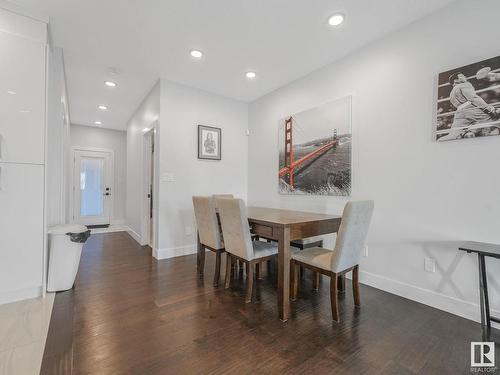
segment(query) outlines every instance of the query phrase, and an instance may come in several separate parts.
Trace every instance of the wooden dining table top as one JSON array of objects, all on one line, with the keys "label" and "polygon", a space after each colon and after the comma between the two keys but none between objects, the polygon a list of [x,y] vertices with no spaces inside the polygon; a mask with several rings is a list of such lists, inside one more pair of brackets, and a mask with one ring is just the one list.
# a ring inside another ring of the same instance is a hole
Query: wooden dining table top
[{"label": "wooden dining table top", "polygon": [[275,224],[286,226],[296,224],[301,224],[334,219],[335,220],[341,218],[341,216],[320,213],[281,209],[263,207],[249,206],[247,209],[247,216],[250,221],[255,221],[277,225]]}]

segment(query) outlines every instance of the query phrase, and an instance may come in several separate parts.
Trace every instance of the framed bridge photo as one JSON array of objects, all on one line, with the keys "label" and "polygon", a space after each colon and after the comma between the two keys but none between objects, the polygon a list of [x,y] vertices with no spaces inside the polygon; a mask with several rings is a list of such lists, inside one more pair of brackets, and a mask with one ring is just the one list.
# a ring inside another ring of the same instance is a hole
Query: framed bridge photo
[{"label": "framed bridge photo", "polygon": [[351,105],[352,99],[348,96],[305,111],[290,115],[280,121],[279,128],[279,162],[278,177],[280,194],[311,195],[349,196],[351,191]]},{"label": "framed bridge photo", "polygon": [[208,160],[221,160],[221,129],[215,127],[200,125],[198,125],[198,158]]},{"label": "framed bridge photo", "polygon": [[436,140],[440,142],[461,139],[500,135],[500,56],[491,58],[440,73],[438,77]]}]

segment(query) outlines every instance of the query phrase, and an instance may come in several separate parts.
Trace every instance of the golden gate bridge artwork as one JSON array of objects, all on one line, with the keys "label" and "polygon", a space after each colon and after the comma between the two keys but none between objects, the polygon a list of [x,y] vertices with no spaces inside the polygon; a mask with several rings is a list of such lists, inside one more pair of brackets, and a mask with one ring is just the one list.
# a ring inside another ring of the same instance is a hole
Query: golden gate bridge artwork
[{"label": "golden gate bridge artwork", "polygon": [[331,195],[346,196],[350,195],[351,183],[351,145],[350,122],[350,97],[288,117],[280,125],[279,188],[280,193],[286,194]]}]

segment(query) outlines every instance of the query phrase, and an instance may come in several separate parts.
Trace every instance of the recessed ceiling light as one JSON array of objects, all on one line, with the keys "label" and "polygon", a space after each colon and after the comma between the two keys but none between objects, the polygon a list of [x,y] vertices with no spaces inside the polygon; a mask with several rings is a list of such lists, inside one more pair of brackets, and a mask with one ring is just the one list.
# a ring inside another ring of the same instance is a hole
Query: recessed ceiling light
[{"label": "recessed ceiling light", "polygon": [[190,54],[193,58],[197,58],[198,59],[202,57],[203,55],[203,53],[201,51],[197,50],[192,50],[191,49]]},{"label": "recessed ceiling light", "polygon": [[143,131],[145,133],[151,130],[150,128],[144,128]]},{"label": "recessed ceiling light", "polygon": [[115,82],[111,81],[106,81],[104,82],[106,86],[111,87],[115,87],[118,85]]},{"label": "recessed ceiling light", "polygon": [[102,122],[100,121],[95,121],[94,124],[97,125],[102,125]]},{"label": "recessed ceiling light", "polygon": [[10,90],[6,92],[11,95],[16,95],[16,91]]},{"label": "recessed ceiling light", "polygon": [[19,110],[20,113],[28,113],[31,111],[24,109]]},{"label": "recessed ceiling light", "polygon": [[99,105],[98,108],[99,109],[104,111],[108,109],[108,107],[104,105]]},{"label": "recessed ceiling light", "polygon": [[340,13],[337,13],[333,15],[328,19],[328,24],[331,26],[338,26],[344,22],[345,18],[345,16],[344,15]]},{"label": "recessed ceiling light", "polygon": [[248,71],[250,72],[246,72],[246,74],[245,74],[248,79],[255,79],[256,77],[256,73],[252,71]]}]

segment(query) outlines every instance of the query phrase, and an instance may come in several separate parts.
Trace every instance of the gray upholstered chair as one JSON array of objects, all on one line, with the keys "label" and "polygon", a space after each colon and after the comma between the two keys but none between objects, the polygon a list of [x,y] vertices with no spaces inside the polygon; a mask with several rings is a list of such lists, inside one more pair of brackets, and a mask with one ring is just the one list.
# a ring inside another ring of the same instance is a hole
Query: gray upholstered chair
[{"label": "gray upholstered chair", "polygon": [[[294,240],[290,242],[290,246],[297,249],[302,250],[310,248],[319,247],[323,247],[323,236],[315,236],[311,237],[302,239]],[[320,282],[320,273],[313,271],[312,275],[313,285],[313,290],[318,290]],[[344,283],[342,277],[342,281],[340,284],[340,290],[343,290]],[[300,277],[303,278],[303,269],[304,268],[300,267]]]},{"label": "gray upholstered chair", "polygon": [[224,198],[233,198],[235,197],[231,194],[215,194],[211,196],[215,199]]},{"label": "gray upholstered chair", "polygon": [[347,203],[344,209],[342,220],[337,237],[334,251],[318,247],[292,253],[291,260],[291,299],[296,300],[298,292],[298,266],[308,268],[330,277],[330,289],[331,305],[333,320],[339,322],[338,299],[337,295],[338,289],[338,277],[352,271],[352,282],[354,302],[356,306],[360,306],[359,281],[359,266],[369,227],[373,211],[374,205],[373,201],[359,201]]},{"label": "gray upholstered chair", "polygon": [[219,225],[215,207],[215,200],[211,197],[194,196],[192,197],[199,239],[202,249],[198,267],[202,275],[204,271],[205,255],[205,249],[208,249],[212,251],[216,254],[216,264],[213,285],[218,286],[220,276],[221,254],[225,252],[224,244]]},{"label": "gray upholstered chair", "polygon": [[252,241],[245,203],[240,199],[221,198],[216,200],[222,227],[224,237],[226,253],[226,270],[225,289],[229,288],[232,274],[231,269],[232,261],[237,259],[247,264],[247,284],[246,303],[251,302],[253,291],[253,286],[256,275],[255,271],[256,265],[268,260],[277,255],[278,251],[277,244],[258,241]]}]

